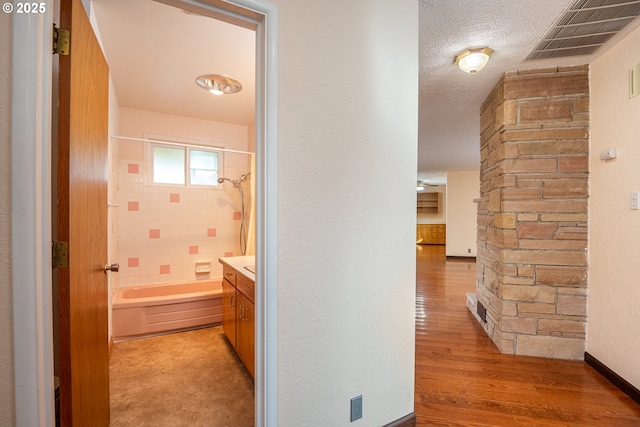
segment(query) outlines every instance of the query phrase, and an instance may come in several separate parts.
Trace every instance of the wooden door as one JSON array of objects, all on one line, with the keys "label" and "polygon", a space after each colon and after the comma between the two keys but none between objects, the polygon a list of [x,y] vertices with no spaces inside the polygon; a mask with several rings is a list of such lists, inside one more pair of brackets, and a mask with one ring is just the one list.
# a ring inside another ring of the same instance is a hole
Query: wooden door
[{"label": "wooden door", "polygon": [[109,421],[108,287],[104,266],[107,261],[107,197],[108,103],[108,67],[80,0],[60,0],[60,27],[71,30],[70,55],[59,57],[58,163],[58,239],[69,243],[68,268],[58,269],[59,284],[60,408],[62,426],[91,427],[108,427]]}]

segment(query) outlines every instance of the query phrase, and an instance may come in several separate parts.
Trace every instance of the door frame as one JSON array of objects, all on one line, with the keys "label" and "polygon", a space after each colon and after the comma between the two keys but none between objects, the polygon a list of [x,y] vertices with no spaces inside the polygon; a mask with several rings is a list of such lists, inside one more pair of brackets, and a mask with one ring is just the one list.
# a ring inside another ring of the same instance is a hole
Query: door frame
[{"label": "door frame", "polygon": [[[47,1],[45,13],[14,15],[12,41],[12,134],[11,138],[12,196],[11,200],[13,323],[15,412],[17,427],[55,426],[54,402],[51,236],[51,207],[52,53],[53,1]],[[247,22],[250,18],[241,11],[252,11],[264,16],[261,21],[255,22],[257,35],[256,170],[258,188],[256,192],[256,347],[255,410],[257,427],[275,427],[277,423],[277,286],[278,271],[277,116],[278,71],[277,64],[278,8],[264,0],[175,0],[180,3],[220,11],[234,19]]]},{"label": "door frame", "polygon": [[51,49],[46,49],[51,43],[52,12],[48,6],[44,14],[17,14],[13,16],[12,52],[11,185],[12,198],[11,203],[13,323],[15,414],[17,426],[51,426],[55,424],[53,395],[54,391],[52,317],[51,242],[51,90],[52,63]]}]

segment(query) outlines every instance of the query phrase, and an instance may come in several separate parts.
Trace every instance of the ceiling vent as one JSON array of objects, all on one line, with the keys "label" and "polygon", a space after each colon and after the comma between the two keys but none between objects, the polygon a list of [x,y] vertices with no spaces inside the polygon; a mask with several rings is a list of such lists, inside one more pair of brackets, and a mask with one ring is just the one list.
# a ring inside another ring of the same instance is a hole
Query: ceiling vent
[{"label": "ceiling vent", "polygon": [[526,59],[531,60],[586,55],[592,54],[616,34],[640,15],[640,0],[577,0],[573,6],[565,12],[539,43]]}]

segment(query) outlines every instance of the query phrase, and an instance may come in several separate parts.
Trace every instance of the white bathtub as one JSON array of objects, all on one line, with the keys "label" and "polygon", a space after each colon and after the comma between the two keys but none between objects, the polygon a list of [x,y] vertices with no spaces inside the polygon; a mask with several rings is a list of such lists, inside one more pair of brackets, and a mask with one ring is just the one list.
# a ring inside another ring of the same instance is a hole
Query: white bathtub
[{"label": "white bathtub", "polygon": [[137,337],[222,323],[222,293],[221,280],[212,280],[177,283],[148,285],[131,287],[121,287],[117,292],[113,302],[112,321],[113,337],[115,341]]}]

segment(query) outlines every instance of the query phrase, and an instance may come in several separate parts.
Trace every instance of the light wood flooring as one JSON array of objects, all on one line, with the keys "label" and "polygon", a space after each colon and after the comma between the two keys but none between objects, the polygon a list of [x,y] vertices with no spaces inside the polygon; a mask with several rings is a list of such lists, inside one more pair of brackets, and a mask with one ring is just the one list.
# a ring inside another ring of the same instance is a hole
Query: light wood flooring
[{"label": "light wood flooring", "polygon": [[466,293],[475,292],[475,262],[445,259],[445,246],[437,245],[417,246],[416,362],[415,411],[417,415],[417,426],[471,426],[475,427],[496,426],[542,426],[547,427],[602,426],[611,427],[640,426],[640,405],[619,390],[584,362],[525,357],[500,354],[492,342],[466,307]]}]

